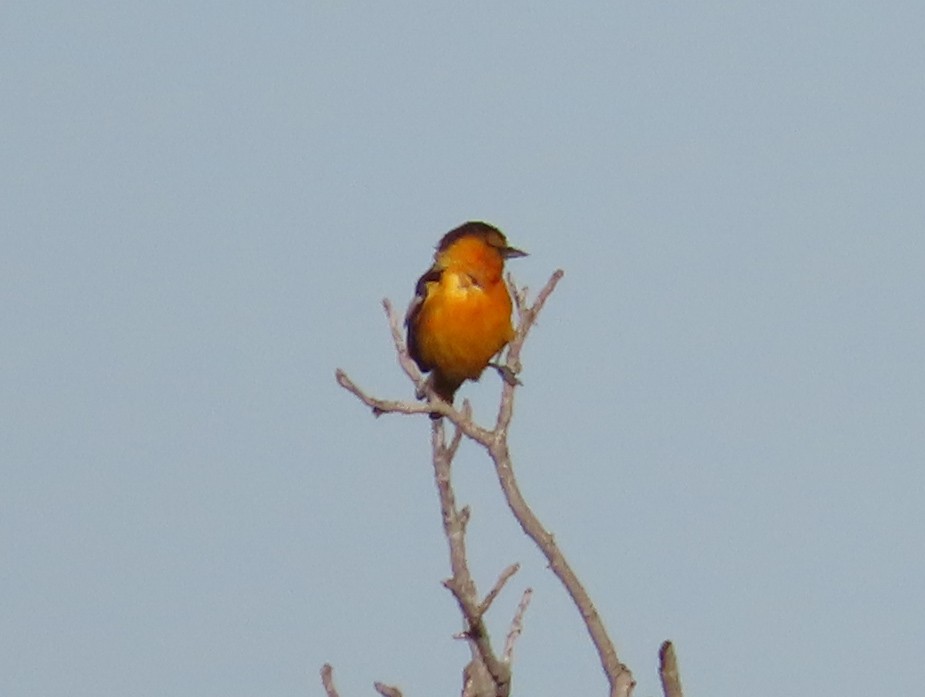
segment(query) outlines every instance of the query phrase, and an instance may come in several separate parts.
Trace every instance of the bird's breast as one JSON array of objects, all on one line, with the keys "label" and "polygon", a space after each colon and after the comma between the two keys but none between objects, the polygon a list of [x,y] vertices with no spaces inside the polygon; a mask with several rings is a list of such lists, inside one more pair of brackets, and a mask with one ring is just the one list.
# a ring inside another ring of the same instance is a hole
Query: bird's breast
[{"label": "bird's breast", "polygon": [[421,310],[419,321],[421,351],[428,363],[439,367],[446,375],[460,378],[477,378],[488,362],[513,336],[511,321],[511,301],[503,282],[499,280],[493,284],[482,286],[470,275],[456,272],[444,273],[440,283],[431,288]]},{"label": "bird's breast", "polygon": [[475,300],[472,295],[484,295],[484,290],[475,277],[469,274],[462,272],[453,272],[445,271],[442,280],[442,290],[448,295],[448,299],[452,299],[460,301],[471,300]]}]

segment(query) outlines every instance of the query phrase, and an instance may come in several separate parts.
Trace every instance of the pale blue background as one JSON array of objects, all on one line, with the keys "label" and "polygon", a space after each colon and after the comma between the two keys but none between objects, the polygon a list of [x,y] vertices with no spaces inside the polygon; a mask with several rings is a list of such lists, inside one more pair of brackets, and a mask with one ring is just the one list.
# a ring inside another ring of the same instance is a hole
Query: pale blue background
[{"label": "pale blue background", "polygon": [[[558,266],[567,272],[526,349],[511,446],[524,491],[585,580],[645,697],[657,694],[656,651],[665,637],[676,641],[688,695],[917,695],[925,679],[925,512],[925,307],[925,6],[920,2],[425,3],[5,2],[0,9],[0,298],[0,694],[7,696],[320,696],[319,667],[330,660],[343,696],[371,695],[373,679],[398,684],[408,697],[457,694],[468,649],[449,637],[460,628],[458,611],[439,581],[449,573],[428,457],[427,418],[374,418],[333,382],[338,365],[379,396],[410,398],[413,391],[397,368],[379,302],[386,295],[403,309],[441,234],[470,217],[493,221],[532,255],[512,265],[519,281],[537,289]],[[605,694],[597,659],[569,600],[505,510],[485,456],[466,446],[457,461],[459,498],[472,506],[471,557],[482,590],[514,559],[525,565],[490,614],[498,645],[523,587],[537,589],[516,654],[515,695]],[[463,389],[484,417],[498,395],[496,375]]]}]

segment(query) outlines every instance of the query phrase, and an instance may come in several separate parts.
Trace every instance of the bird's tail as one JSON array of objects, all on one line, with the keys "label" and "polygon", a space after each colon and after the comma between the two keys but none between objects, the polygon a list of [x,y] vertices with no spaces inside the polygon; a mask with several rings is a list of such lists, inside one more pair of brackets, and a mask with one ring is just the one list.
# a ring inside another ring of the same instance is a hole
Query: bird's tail
[{"label": "bird's tail", "polygon": [[[432,391],[442,400],[452,405],[455,393],[461,385],[461,381],[450,380],[439,371],[435,370],[427,377],[427,384]],[[433,411],[429,416],[433,419],[438,419],[442,415]],[[426,394],[417,393],[418,398],[422,399],[426,398]]]}]

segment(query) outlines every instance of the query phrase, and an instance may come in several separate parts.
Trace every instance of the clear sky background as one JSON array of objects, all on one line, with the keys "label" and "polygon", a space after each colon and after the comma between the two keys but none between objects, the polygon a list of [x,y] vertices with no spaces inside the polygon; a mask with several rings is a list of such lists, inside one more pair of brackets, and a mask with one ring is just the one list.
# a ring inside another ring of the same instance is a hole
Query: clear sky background
[{"label": "clear sky background", "polygon": [[[431,471],[427,418],[373,417],[333,381],[336,366],[381,397],[411,398],[411,387],[397,366],[379,300],[404,308],[442,233],[469,219],[489,220],[532,255],[511,265],[519,282],[537,289],[558,266],[567,272],[526,347],[511,444],[523,491],[584,579],[644,697],[657,695],[656,654],[662,639],[675,640],[688,695],[916,695],[925,681],[925,307],[925,6],[920,2],[423,3],[54,2],[6,0],[0,9],[0,410],[0,694],[11,696],[320,696],[319,667],[330,660],[343,697],[371,696],[374,679],[399,685],[408,697],[457,694],[468,649],[450,636],[461,628],[458,610],[440,582],[449,572]],[[459,498],[472,507],[471,559],[483,592],[510,561],[524,563],[489,616],[499,642],[525,586],[536,588],[516,654],[515,695],[604,694],[605,682],[577,612],[507,512],[485,455],[467,445],[456,462]],[[493,414],[499,379],[489,375],[463,390],[483,419]]]}]

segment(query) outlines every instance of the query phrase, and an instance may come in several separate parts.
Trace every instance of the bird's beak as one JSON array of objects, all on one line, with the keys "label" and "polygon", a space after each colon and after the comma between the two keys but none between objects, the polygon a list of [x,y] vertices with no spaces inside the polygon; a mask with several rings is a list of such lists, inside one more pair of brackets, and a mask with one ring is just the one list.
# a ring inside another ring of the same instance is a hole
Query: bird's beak
[{"label": "bird's beak", "polygon": [[502,249],[502,257],[506,259],[524,257],[528,255],[527,253],[521,250],[511,247],[506,247]]}]

